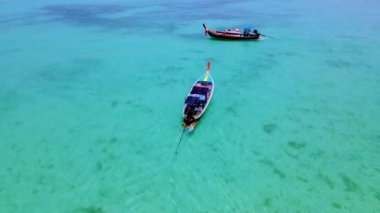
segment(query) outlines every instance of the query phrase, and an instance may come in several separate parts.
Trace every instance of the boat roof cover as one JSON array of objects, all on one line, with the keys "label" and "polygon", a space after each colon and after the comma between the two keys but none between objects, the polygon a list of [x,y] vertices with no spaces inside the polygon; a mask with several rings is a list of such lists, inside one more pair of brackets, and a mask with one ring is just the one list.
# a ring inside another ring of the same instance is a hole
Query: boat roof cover
[{"label": "boat roof cover", "polygon": [[236,29],[226,29],[225,32],[233,34],[240,34],[240,29],[234,28]]},{"label": "boat roof cover", "polygon": [[193,95],[194,94],[190,95],[186,98],[185,103],[186,104],[193,106],[197,106],[200,100],[201,101],[205,101],[205,99],[206,99],[204,95],[199,95],[195,94]]},{"label": "boat roof cover", "polygon": [[199,97],[193,96],[188,96],[185,101],[186,104],[194,106],[195,104],[196,106],[199,99]]},{"label": "boat roof cover", "polygon": [[207,87],[202,87],[194,86],[191,91],[190,93],[193,94],[198,94],[206,96],[209,90],[209,88]]}]

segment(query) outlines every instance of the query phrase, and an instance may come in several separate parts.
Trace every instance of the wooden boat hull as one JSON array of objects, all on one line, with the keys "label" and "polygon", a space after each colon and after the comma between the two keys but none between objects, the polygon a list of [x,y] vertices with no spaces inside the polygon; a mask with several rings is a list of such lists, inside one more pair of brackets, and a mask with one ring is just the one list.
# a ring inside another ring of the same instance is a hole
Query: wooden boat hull
[{"label": "wooden boat hull", "polygon": [[[183,120],[182,124],[183,128],[186,128],[190,130],[193,130],[205,112],[212,98],[214,90],[214,82],[209,70],[210,65],[208,63],[208,69],[205,74],[200,77],[193,85],[190,90],[185,101],[183,109]],[[194,99],[198,102],[202,97],[206,100],[200,104],[196,104],[193,108],[197,108],[196,113],[190,116],[187,111],[189,107],[193,107],[190,99]]]},{"label": "wooden boat hull", "polygon": [[251,35],[253,34],[248,35],[231,33],[221,31],[209,30],[207,29],[206,31],[209,36],[213,38],[227,40],[258,40],[260,37],[261,36],[257,34]]},{"label": "wooden boat hull", "polygon": [[222,31],[210,30],[207,28],[205,24],[203,24],[204,29],[205,31],[205,35],[209,35],[211,37],[216,39],[231,40],[257,40],[259,39],[261,34],[259,34],[257,30],[253,30],[254,34],[250,34],[249,31],[246,33],[241,34],[239,29],[227,29],[226,31]]}]

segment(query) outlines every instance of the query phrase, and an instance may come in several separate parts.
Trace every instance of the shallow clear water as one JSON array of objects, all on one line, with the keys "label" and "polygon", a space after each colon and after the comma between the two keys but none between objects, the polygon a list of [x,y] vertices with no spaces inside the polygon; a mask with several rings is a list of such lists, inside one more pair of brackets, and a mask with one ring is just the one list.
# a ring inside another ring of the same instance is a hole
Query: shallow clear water
[{"label": "shallow clear water", "polygon": [[[146,1],[124,2],[86,1],[82,3],[61,0],[25,2],[1,0],[0,5],[0,161],[0,212],[298,212],[378,212],[380,208],[379,165],[380,121],[380,60],[380,4],[375,1],[338,1],[307,2],[294,0],[285,2],[265,1],[241,1],[233,3],[226,1]],[[194,132],[185,133],[178,156],[173,154],[181,133],[181,113],[184,99],[193,82],[203,73],[209,60],[216,87],[213,99],[206,113]],[[206,23],[210,29],[253,26],[276,39],[265,38],[259,41],[239,42],[218,41],[204,37],[202,23]]]}]

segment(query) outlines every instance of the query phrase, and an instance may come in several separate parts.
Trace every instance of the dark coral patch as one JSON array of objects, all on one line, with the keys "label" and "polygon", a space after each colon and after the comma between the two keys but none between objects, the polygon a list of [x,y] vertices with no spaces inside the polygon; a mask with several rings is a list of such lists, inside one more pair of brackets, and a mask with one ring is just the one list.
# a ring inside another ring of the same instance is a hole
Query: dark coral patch
[{"label": "dark coral patch", "polygon": [[227,114],[231,114],[235,116],[239,115],[238,114],[234,106],[228,106],[225,110],[225,111]]},{"label": "dark coral patch", "polygon": [[335,187],[335,183],[327,176],[321,173],[318,174],[318,175],[326,184],[330,189],[334,189]]},{"label": "dark coral patch", "polygon": [[350,178],[344,174],[341,173],[339,174],[345,186],[345,191],[350,192],[358,192],[360,188],[359,185]]},{"label": "dark coral patch", "polygon": [[273,169],[274,174],[275,174],[281,178],[282,179],[283,179],[287,176],[280,170],[275,168],[276,169]]},{"label": "dark coral patch", "polygon": [[83,213],[103,213],[104,211],[102,207],[94,206],[87,206],[85,207],[80,207],[78,210],[78,212]]},{"label": "dark coral patch", "polygon": [[326,151],[320,150],[316,150],[318,151],[312,152],[313,153],[309,154],[310,158],[314,159],[315,160],[320,158],[323,157],[323,156],[325,152]]},{"label": "dark coral patch", "polygon": [[374,192],[374,196],[379,202],[380,200],[380,192],[376,191]]},{"label": "dark coral patch", "polygon": [[341,209],[342,208],[340,204],[338,203],[332,203],[331,206],[337,209]]},{"label": "dark coral patch", "polygon": [[347,68],[352,66],[352,63],[346,61],[338,60],[326,60],[325,62],[329,67],[336,68]]},{"label": "dark coral patch", "polygon": [[133,24],[138,21],[133,17],[128,17],[111,18],[107,16],[118,14],[132,9],[132,7],[123,5],[111,4],[98,4],[94,5],[90,4],[60,4],[58,5],[52,5],[46,6],[41,9],[46,17],[47,17],[52,21],[57,21],[70,24],[81,26],[99,26],[109,28],[122,28],[136,26],[140,26]]},{"label": "dark coral patch", "polygon": [[95,166],[96,171],[102,171],[103,170],[103,166],[102,162],[98,161]]},{"label": "dark coral patch", "polygon": [[111,137],[111,139],[109,141],[110,145],[111,144],[117,143],[118,139],[117,137]]},{"label": "dark coral patch", "polygon": [[111,103],[112,108],[113,107],[116,107],[118,105],[118,101],[117,100],[113,100]]},{"label": "dark coral patch", "polygon": [[294,149],[299,150],[304,149],[306,146],[307,145],[303,142],[289,141],[288,142],[288,146]]},{"label": "dark coral patch", "polygon": [[277,129],[277,125],[272,123],[269,123],[264,125],[263,124],[262,128],[265,133],[270,134],[276,130]]},{"label": "dark coral patch", "polygon": [[265,198],[263,202],[263,205],[267,207],[272,207],[272,202],[273,204],[272,199],[273,198]]},{"label": "dark coral patch", "polygon": [[267,159],[260,159],[262,160],[258,160],[258,162],[266,166],[268,166],[273,167],[274,165],[275,164],[271,161]]}]

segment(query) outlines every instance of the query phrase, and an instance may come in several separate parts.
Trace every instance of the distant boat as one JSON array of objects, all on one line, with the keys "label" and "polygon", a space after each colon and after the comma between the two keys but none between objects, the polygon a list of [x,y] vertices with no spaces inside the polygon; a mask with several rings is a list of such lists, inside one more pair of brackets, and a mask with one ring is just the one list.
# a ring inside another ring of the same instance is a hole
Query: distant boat
[{"label": "distant boat", "polygon": [[211,37],[219,39],[230,40],[257,40],[259,39],[261,34],[256,30],[253,31],[253,35],[250,30],[245,30],[242,34],[241,31],[238,29],[227,29],[224,31],[209,30],[204,23],[203,26],[205,30],[205,35],[209,35]]},{"label": "distant boat", "polygon": [[212,98],[214,90],[214,82],[212,77],[210,73],[210,62],[208,62],[206,73],[199,78],[193,85],[191,89],[186,98],[183,109],[183,120],[182,125],[184,129],[193,130],[203,114],[206,110]]}]

